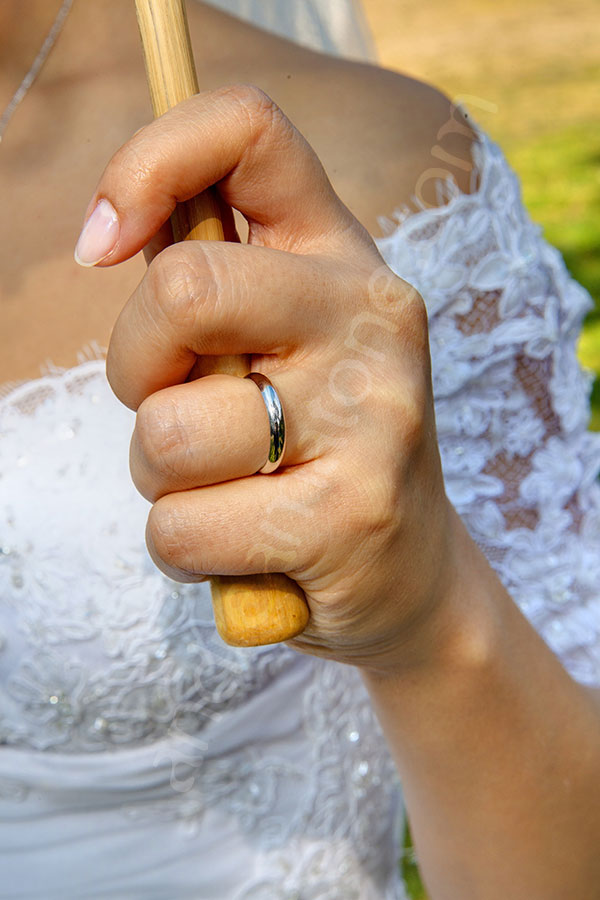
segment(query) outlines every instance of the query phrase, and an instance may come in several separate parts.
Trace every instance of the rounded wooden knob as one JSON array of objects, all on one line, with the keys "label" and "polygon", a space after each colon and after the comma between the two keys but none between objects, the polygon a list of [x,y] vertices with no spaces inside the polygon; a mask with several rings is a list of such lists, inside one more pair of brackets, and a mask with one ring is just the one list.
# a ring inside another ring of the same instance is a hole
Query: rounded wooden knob
[{"label": "rounded wooden knob", "polygon": [[217,629],[224,641],[234,646],[259,646],[289,640],[302,632],[309,621],[309,610],[302,590],[287,576],[278,573],[245,577],[216,577],[211,580],[213,607]]}]

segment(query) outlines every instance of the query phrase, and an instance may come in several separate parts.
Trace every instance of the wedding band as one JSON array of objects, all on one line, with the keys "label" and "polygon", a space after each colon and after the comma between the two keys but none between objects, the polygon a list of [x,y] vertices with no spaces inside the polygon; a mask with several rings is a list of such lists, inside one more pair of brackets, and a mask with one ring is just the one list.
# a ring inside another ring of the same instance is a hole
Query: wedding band
[{"label": "wedding band", "polygon": [[266,462],[258,471],[263,474],[268,474],[274,472],[282,462],[285,449],[285,422],[283,409],[279,395],[267,377],[257,372],[251,372],[245,376],[253,381],[259,389],[268,414],[270,433],[270,445]]}]

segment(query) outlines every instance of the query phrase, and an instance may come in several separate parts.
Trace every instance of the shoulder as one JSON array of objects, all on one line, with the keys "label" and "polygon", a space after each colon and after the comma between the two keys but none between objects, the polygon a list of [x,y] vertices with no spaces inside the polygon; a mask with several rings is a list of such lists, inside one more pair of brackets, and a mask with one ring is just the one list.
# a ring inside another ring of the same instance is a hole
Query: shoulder
[{"label": "shoulder", "polygon": [[449,97],[435,87],[405,75],[367,64],[349,62],[313,54],[312,65],[287,79],[280,105],[305,135],[319,155],[338,193],[371,233],[377,233],[377,218],[403,206],[413,206],[415,196],[419,204],[436,205],[435,184],[441,179],[453,178],[460,190],[469,193],[473,166],[472,147],[476,137],[465,115]]},{"label": "shoulder", "polygon": [[270,95],[305,136],[319,155],[338,194],[365,226],[375,235],[379,216],[392,214],[394,210],[411,203],[415,195],[422,204],[435,204],[435,181],[452,176],[461,190],[468,192],[472,162],[471,151],[474,135],[459,109],[440,90],[416,79],[369,64],[353,62],[317,53],[270,34],[203,4],[199,9],[192,3],[190,23],[198,60],[202,60],[202,84],[208,88],[241,81],[254,84]]}]

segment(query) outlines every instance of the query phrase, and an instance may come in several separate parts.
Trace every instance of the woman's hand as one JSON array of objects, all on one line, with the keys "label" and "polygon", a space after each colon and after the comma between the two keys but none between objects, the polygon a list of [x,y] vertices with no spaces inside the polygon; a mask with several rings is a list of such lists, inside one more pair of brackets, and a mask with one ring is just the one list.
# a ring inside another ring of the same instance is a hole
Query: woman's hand
[{"label": "woman's hand", "polygon": [[[147,529],[148,548],[156,564],[175,580],[194,581],[211,574],[234,575],[284,571],[303,588],[311,609],[310,625],[292,644],[299,649],[382,671],[428,656],[438,612],[447,601],[454,571],[454,518],[445,495],[437,447],[430,380],[426,312],[417,292],[386,268],[370,237],[335,195],[315,154],[271,100],[253,87],[236,87],[199,95],[138,132],[109,162],[89,208],[93,221],[80,243],[80,256],[112,266],[146,247],[155,258],[116,322],[108,353],[107,373],[117,397],[138,413],[131,449],[131,473],[140,492],[153,503]],[[228,243],[188,242],[168,246],[167,219],[175,206],[215,183],[224,203],[239,210],[249,222],[249,244],[236,243],[232,217],[226,223]],[[286,414],[287,444],[283,466],[272,475],[255,474],[266,460],[270,432],[261,395],[253,382],[222,374],[186,381],[199,356],[250,354],[252,370],[267,374],[280,395]]]},{"label": "woman's hand", "polygon": [[[187,242],[160,251],[118,320],[109,349],[108,375],[119,398],[138,412],[131,456],[134,481],[153,504],[148,521],[148,547],[159,567],[177,579],[282,571],[300,583],[312,608],[309,626],[293,646],[360,666],[400,773],[422,868],[432,897],[465,898],[592,896],[598,881],[598,714],[588,695],[573,682],[518,611],[460,523],[445,496],[436,441],[430,383],[426,317],[418,294],[384,267],[370,238],[334,195],[314,154],[277,108],[255,89],[236,88],[196,97],[138,133],[110,162],[91,205],[105,201],[92,227],[100,226],[100,245],[85,239],[80,249],[113,265],[150,243],[155,251],[168,241],[162,226],[175,204],[216,183],[224,201],[240,210],[250,222],[250,244]],[[199,355],[251,354],[253,369],[267,373],[283,400],[289,429],[284,466],[271,475],[254,474],[266,459],[269,435],[264,405],[257,387],[247,379],[215,375],[186,382]]]}]

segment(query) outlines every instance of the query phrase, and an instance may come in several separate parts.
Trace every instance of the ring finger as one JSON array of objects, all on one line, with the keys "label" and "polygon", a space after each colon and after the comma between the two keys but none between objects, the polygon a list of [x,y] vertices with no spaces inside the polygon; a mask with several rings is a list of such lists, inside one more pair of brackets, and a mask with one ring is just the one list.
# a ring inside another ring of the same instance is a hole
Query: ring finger
[{"label": "ring finger", "polygon": [[[210,375],[191,382],[169,387],[150,395],[139,407],[131,443],[130,460],[132,477],[140,493],[152,502],[166,494],[226,481],[250,475],[258,471],[266,461],[270,443],[270,426],[265,404],[257,385],[250,380],[227,375]],[[307,396],[308,375],[295,368],[294,373],[279,371],[271,379],[284,407],[286,438],[284,465],[296,465],[306,462],[321,449],[300,434],[299,422],[302,418],[303,397]]]}]

